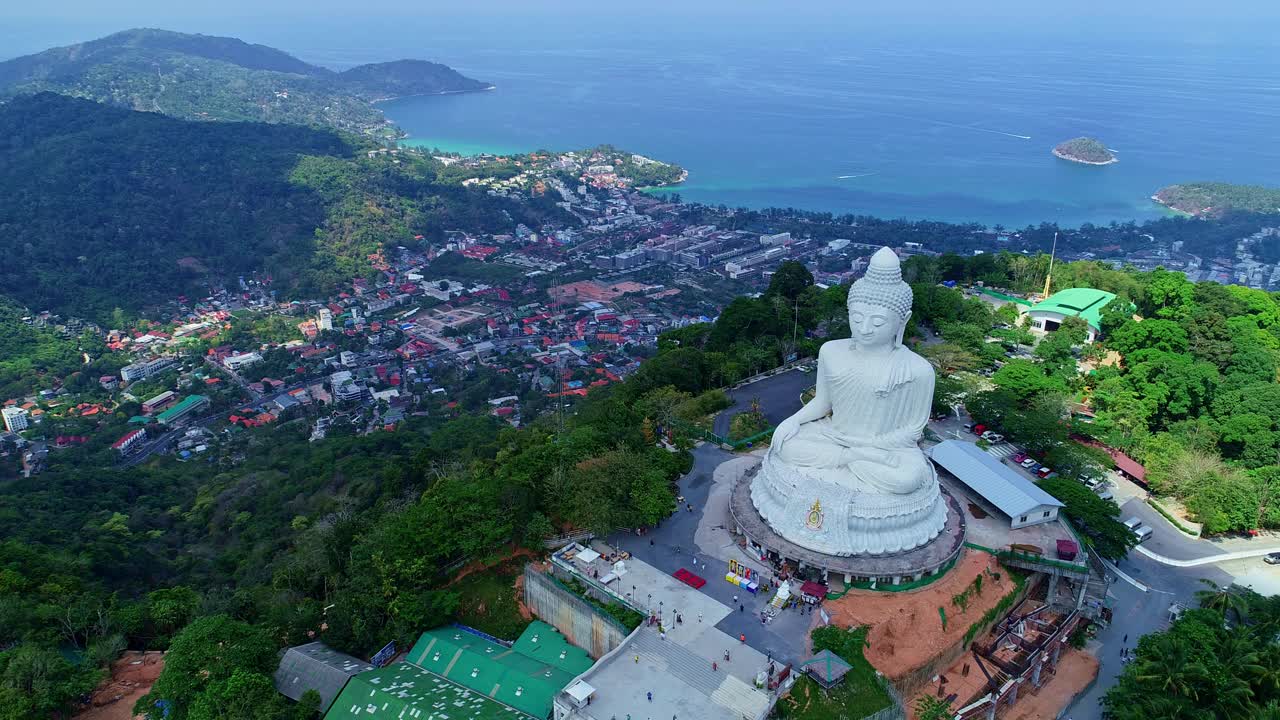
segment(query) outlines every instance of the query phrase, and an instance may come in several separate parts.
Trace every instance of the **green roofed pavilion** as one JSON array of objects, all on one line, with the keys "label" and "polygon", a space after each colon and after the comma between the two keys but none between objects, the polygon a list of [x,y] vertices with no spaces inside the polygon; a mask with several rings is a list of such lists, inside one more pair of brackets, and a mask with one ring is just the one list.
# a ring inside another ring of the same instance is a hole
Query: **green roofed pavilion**
[{"label": "green roofed pavilion", "polygon": [[1116,297],[1113,293],[1090,288],[1069,288],[1057,292],[1031,307],[1028,312],[1032,319],[1034,327],[1047,332],[1057,329],[1066,317],[1080,317],[1090,326],[1089,340],[1092,341],[1100,330],[1100,314],[1102,309]]},{"label": "green roofed pavilion", "polygon": [[514,646],[509,648],[456,626],[439,628],[425,632],[406,656],[407,661],[538,718],[546,718],[551,714],[553,697],[577,676],[591,667],[594,661],[583,651],[570,645],[559,632],[546,623],[535,621],[529,625]]},{"label": "green roofed pavilion", "polygon": [[823,687],[830,688],[839,683],[844,676],[851,670],[851,665],[846,661],[825,648],[813,658],[800,664],[801,669],[817,680]]},{"label": "green roofed pavilion", "polygon": [[409,663],[395,663],[384,668],[367,671],[351,678],[325,714],[324,720],[344,720],[351,717],[366,720],[529,720],[528,716],[472,690],[453,683]]}]

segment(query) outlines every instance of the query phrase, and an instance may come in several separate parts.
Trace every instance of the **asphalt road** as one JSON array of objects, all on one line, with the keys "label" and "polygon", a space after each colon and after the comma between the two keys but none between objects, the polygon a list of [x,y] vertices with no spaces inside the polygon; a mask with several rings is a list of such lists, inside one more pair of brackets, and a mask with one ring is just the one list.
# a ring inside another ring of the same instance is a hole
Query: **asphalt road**
[{"label": "asphalt road", "polygon": [[775,426],[795,412],[802,406],[800,395],[815,383],[815,373],[795,369],[729,390],[728,395],[735,404],[715,417],[713,424],[713,432],[722,437],[729,437],[731,419],[739,413],[748,411],[754,399],[759,398],[761,409],[770,425]]}]

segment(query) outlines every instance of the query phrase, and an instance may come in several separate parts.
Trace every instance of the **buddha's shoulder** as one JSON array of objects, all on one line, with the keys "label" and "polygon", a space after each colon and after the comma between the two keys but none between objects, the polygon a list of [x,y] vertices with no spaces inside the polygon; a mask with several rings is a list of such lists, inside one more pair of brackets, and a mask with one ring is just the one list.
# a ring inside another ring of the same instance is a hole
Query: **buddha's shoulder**
[{"label": "buddha's shoulder", "polygon": [[915,352],[905,347],[900,348],[897,354],[901,356],[903,364],[910,368],[913,376],[923,375],[926,374],[931,376],[935,374],[934,366],[927,360]]},{"label": "buddha's shoulder", "polygon": [[849,339],[836,339],[824,342],[819,348],[819,358],[849,351]]}]

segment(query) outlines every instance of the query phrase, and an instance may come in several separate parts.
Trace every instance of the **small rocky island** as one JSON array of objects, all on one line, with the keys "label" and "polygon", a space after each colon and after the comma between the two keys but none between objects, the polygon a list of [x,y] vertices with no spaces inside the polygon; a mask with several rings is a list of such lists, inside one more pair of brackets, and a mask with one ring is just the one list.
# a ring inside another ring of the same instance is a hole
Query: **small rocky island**
[{"label": "small rocky island", "polygon": [[1106,165],[1118,162],[1113,152],[1098,140],[1091,138],[1081,137],[1062,142],[1055,147],[1052,152],[1057,158],[1079,163],[1093,165]]}]

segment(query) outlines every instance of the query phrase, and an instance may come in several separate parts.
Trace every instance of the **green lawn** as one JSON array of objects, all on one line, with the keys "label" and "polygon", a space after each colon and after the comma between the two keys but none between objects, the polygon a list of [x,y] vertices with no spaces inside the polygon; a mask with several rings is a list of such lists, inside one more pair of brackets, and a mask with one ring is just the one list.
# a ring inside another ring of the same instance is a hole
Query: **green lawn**
[{"label": "green lawn", "polygon": [[885,692],[878,685],[860,686],[850,672],[841,684],[829,691],[823,689],[813,680],[807,676],[801,677],[787,694],[776,704],[776,716],[783,720],[859,720],[890,705],[891,701]]},{"label": "green lawn", "polygon": [[522,617],[519,611],[514,584],[523,569],[521,563],[510,563],[469,575],[448,588],[461,595],[460,604],[455,616],[456,621],[499,638],[515,641],[531,621]]},{"label": "green lawn", "polygon": [[777,717],[783,720],[858,720],[891,705],[892,701],[875,676],[875,670],[862,654],[867,628],[846,629],[830,626],[816,630],[812,635],[814,652],[827,648],[850,663],[851,669],[836,687],[828,692],[806,675],[800,678],[786,696],[780,699],[776,707]]}]

